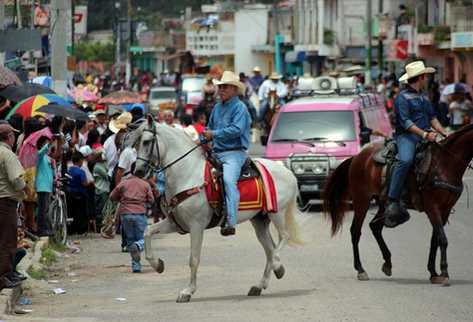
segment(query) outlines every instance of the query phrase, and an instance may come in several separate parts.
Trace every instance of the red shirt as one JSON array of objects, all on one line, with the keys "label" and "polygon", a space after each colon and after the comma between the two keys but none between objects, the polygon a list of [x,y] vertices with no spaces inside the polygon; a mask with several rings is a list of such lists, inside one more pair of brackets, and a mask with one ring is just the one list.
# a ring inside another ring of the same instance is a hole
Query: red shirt
[{"label": "red shirt", "polygon": [[193,125],[196,130],[198,134],[202,134],[200,133],[204,132],[205,128],[206,127],[198,123],[197,123],[193,124]]},{"label": "red shirt", "polygon": [[120,182],[120,183],[112,192],[110,196],[111,200],[120,202],[118,213],[121,215],[124,214],[144,214],[146,210],[145,203],[154,203],[154,198],[150,184],[146,181],[133,175],[128,178]]}]

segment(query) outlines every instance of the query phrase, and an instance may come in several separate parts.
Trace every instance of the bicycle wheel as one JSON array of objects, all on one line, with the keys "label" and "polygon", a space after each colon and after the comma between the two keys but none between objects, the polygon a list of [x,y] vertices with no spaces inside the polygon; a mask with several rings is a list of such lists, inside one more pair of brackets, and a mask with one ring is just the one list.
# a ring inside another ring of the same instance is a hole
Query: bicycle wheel
[{"label": "bicycle wheel", "polygon": [[62,202],[62,201],[59,197],[55,202],[52,214],[54,219],[54,225],[53,223],[54,231],[53,240],[58,243],[65,245],[67,238],[67,222],[65,216],[66,216]]}]

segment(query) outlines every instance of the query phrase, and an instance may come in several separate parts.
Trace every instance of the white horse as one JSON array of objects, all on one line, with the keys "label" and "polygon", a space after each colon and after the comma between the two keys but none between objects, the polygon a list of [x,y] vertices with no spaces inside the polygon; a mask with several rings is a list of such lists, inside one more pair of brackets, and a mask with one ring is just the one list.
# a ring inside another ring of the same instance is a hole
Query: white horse
[{"label": "white horse", "polygon": [[[250,220],[256,232],[257,237],[264,249],[267,261],[262,278],[258,284],[250,289],[248,295],[253,296],[260,295],[262,290],[268,287],[271,271],[273,271],[278,279],[282,278],[285,272],[279,256],[281,250],[288,241],[295,244],[300,243],[297,224],[294,216],[297,211],[296,200],[298,193],[297,181],[294,175],[282,165],[270,160],[261,160],[273,176],[277,190],[278,213],[270,214],[263,214],[259,211],[243,211],[238,214],[238,223]],[[204,189],[176,206],[174,220],[168,218],[147,228],[145,232],[145,258],[158,273],[164,272],[164,263],[160,258],[156,259],[152,250],[152,235],[173,233],[181,229],[190,232],[191,250],[189,263],[191,272],[189,285],[180,292],[176,302],[188,302],[196,290],[197,270],[199,265],[204,231],[210,222],[214,212],[209,205]],[[138,154],[135,171],[143,173],[162,167],[181,157],[193,148],[195,144],[182,130],[155,123],[151,117],[148,121],[134,132]],[[165,170],[166,180],[166,197],[168,201],[179,193],[195,187],[201,187],[204,182],[204,168],[206,160],[202,148],[198,148]],[[275,244],[269,230],[270,221],[276,227],[279,237],[279,242]]]}]

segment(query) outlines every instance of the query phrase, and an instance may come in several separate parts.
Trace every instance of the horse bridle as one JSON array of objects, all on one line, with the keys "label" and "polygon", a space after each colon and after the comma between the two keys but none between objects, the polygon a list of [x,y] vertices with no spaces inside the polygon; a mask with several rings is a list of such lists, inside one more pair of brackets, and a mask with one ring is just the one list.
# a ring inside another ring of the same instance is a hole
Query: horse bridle
[{"label": "horse bridle", "polygon": [[[159,168],[160,160],[160,156],[159,145],[157,137],[157,133],[154,126],[152,130],[149,129],[145,129],[142,131],[147,132],[151,132],[153,136],[152,142],[149,154],[147,159],[141,157],[137,157],[137,160],[139,160],[145,163],[146,168],[146,173],[147,173],[149,169],[160,172],[162,171]],[[158,162],[156,165],[155,163],[151,161],[153,156],[154,148],[156,145],[157,156]]]}]

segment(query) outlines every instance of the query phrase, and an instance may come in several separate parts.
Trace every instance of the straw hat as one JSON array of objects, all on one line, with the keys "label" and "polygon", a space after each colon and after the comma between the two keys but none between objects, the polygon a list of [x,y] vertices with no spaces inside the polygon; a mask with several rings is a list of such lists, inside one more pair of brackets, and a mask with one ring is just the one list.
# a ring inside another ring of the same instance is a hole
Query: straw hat
[{"label": "straw hat", "polygon": [[121,130],[127,128],[128,124],[132,122],[132,114],[128,112],[123,112],[125,113],[120,114],[117,118],[109,122],[109,128],[113,133],[117,133]]},{"label": "straw hat", "polygon": [[275,72],[273,72],[270,76],[269,78],[272,80],[278,80],[282,78],[282,76]]},{"label": "straw hat", "polygon": [[253,72],[261,72],[261,70],[259,66],[255,66],[253,69]]},{"label": "straw hat", "polygon": [[400,82],[405,82],[409,79],[423,74],[435,73],[436,71],[434,68],[430,67],[425,67],[424,63],[421,61],[415,61],[405,66],[406,73],[402,75],[399,79]]},{"label": "straw hat", "polygon": [[240,80],[238,76],[234,73],[230,71],[224,71],[222,77],[220,81],[216,80],[215,79],[214,84],[218,86],[221,85],[230,85],[235,86],[239,89],[240,93],[244,93],[246,88],[244,84],[240,82]]}]

